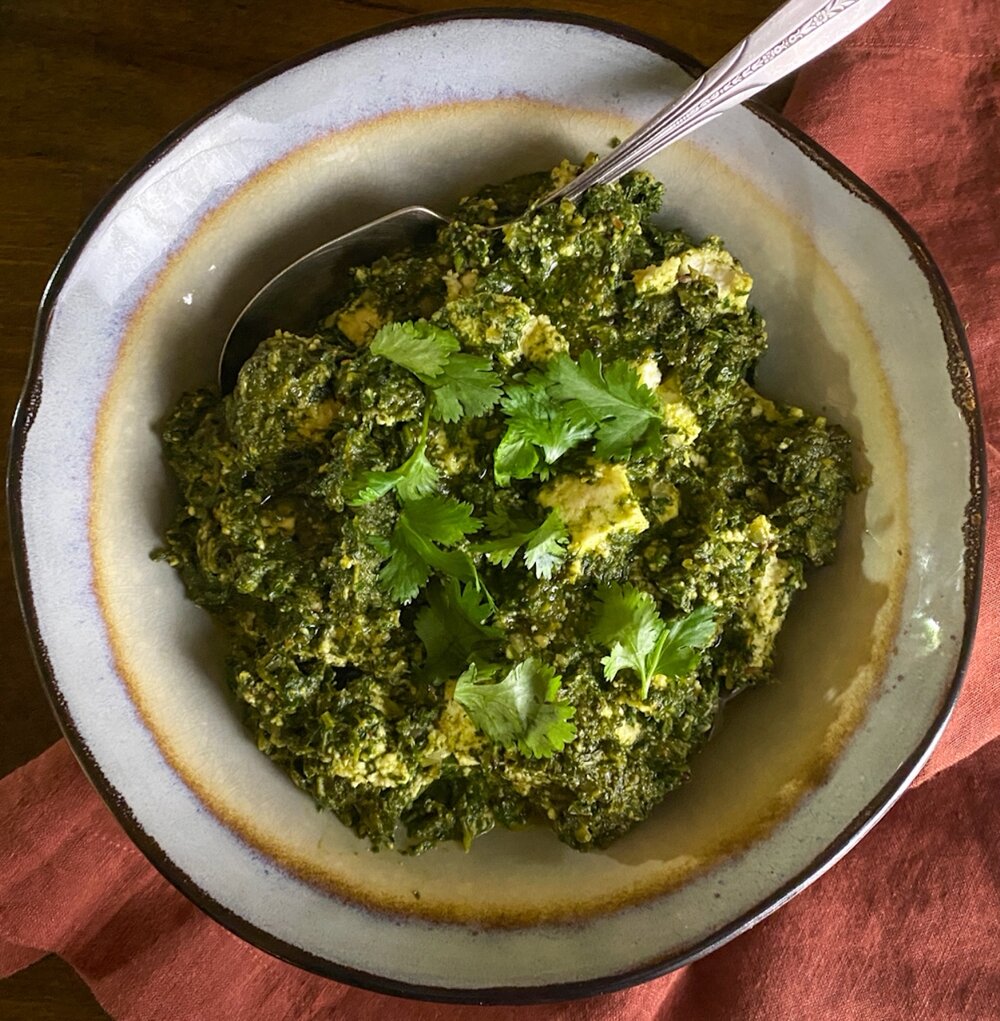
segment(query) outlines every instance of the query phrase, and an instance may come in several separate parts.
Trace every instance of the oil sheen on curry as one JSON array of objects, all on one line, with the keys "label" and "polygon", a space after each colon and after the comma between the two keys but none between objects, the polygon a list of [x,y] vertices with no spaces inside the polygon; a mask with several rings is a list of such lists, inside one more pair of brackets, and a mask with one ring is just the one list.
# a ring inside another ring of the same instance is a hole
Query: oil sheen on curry
[{"label": "oil sheen on curry", "polygon": [[184,395],[164,428],[164,447],[182,494],[160,555],[180,571],[189,597],[216,617],[229,638],[228,681],[258,746],[304,790],[374,847],[417,852],[444,841],[470,842],[490,829],[542,822],[575,849],[603,848],[637,824],[686,777],[726,698],[770,679],[775,638],[806,569],[831,560],[851,478],[849,437],[839,426],[753,389],[753,370],[767,343],[764,321],[748,303],[752,280],[715,236],[701,241],[655,225],[663,186],[642,172],[590,190],[579,202],[525,208],[578,169],[566,163],[466,198],[432,245],[389,255],[354,271],[351,290],[308,337],[281,333],[264,340],[229,395],[206,389]]}]

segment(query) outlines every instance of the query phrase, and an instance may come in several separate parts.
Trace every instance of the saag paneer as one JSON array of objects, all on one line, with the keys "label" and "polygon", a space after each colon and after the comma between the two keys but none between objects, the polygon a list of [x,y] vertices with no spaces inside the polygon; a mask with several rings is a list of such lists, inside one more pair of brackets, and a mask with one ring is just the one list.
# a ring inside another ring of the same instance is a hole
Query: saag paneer
[{"label": "saag paneer", "polygon": [[765,322],[747,303],[752,280],[714,236],[701,241],[655,225],[663,187],[644,172],[592,189],[580,200],[531,209],[531,202],[579,168],[564,164],[466,198],[434,244],[355,269],[351,291],[309,337],[280,333],[262,342],[229,395],[206,389],[184,395],[163,431],[166,457],[181,486],[179,508],[159,554],[179,570],[189,596],[219,619],[229,638],[228,680],[259,747],[317,801],[376,847],[412,851],[542,819],[573,848],[603,847],[635,826],[686,776],[726,697],[770,678],[775,637],[807,567],[830,561],[851,480],[849,436],[823,418],[758,394],[749,381],[766,344]]}]

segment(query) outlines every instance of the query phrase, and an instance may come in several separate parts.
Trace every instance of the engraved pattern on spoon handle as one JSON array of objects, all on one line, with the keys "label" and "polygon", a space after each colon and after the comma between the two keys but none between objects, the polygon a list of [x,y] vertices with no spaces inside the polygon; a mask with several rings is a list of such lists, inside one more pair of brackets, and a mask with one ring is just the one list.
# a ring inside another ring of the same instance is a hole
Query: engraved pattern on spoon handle
[{"label": "engraved pattern on spoon handle", "polygon": [[543,202],[562,198],[575,199],[592,185],[614,181],[666,146],[796,70],[850,34],[877,13],[890,0],[789,0],[697,80],[680,98],[657,113],[619,146],[572,181],[548,195]]}]

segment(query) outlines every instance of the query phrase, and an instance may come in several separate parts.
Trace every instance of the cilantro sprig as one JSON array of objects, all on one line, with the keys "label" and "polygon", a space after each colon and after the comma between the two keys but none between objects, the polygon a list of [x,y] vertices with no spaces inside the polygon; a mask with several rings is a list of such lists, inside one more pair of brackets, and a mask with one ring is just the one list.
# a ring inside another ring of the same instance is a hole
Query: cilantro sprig
[{"label": "cilantro sprig", "polygon": [[552,465],[569,450],[592,437],[595,441],[595,455],[602,459],[626,459],[638,448],[655,446],[662,423],[662,407],[655,393],[642,382],[633,364],[621,358],[606,365],[590,351],[583,351],[578,361],[563,353],[553,358],[543,371],[532,373],[524,382],[508,387],[499,405],[507,418],[506,430],[494,453],[494,477],[499,486],[509,485],[511,479],[526,479],[536,474],[545,479]]},{"label": "cilantro sprig", "polygon": [[427,604],[417,613],[414,628],[426,651],[424,674],[434,681],[460,673],[469,662],[485,662],[492,658],[503,633],[500,628],[486,622],[495,609],[488,598],[472,584],[463,584],[453,577],[427,587]]},{"label": "cilantro sprig", "polygon": [[642,382],[634,366],[624,359],[617,359],[605,367],[597,355],[585,350],[577,361],[564,354],[557,355],[549,364],[546,372],[556,398],[568,403],[567,414],[574,413],[590,421],[594,427],[596,443],[595,454],[600,459],[624,458],[630,456],[634,448],[654,441],[662,421],[662,406],[653,391]]},{"label": "cilantro sprig", "polygon": [[630,585],[604,587],[598,591],[599,607],[590,635],[594,642],[610,650],[602,660],[606,679],[611,680],[623,669],[631,670],[639,677],[641,698],[647,697],[652,678],[658,674],[671,678],[688,676],[698,666],[702,654],[714,640],[716,631],[713,607],[702,606],[683,616],[664,622],[652,596]]},{"label": "cilantro sprig", "polygon": [[519,750],[522,754],[537,758],[549,757],[575,738],[578,729],[572,721],[576,708],[557,697],[561,679],[549,666],[533,658],[528,658],[512,668],[500,682],[479,683],[480,670],[473,662],[458,679],[452,696],[465,710],[475,725],[494,742],[509,750]]},{"label": "cilantro sprig", "polygon": [[507,417],[507,430],[494,452],[494,476],[498,485],[506,486],[512,478],[525,479],[536,473],[547,477],[548,467],[574,446],[590,437],[596,429],[590,415],[576,407],[555,400],[544,377],[538,377],[525,384],[510,387],[499,404]]},{"label": "cilantro sprig", "polygon": [[436,417],[445,422],[455,422],[464,417],[477,417],[487,413],[501,398],[501,385],[490,358],[460,352],[460,343],[454,334],[425,320],[388,323],[379,329],[369,346],[372,355],[384,357],[410,371],[429,389]]},{"label": "cilantro sprig", "polygon": [[453,333],[423,320],[391,322],[384,325],[377,331],[369,346],[372,355],[385,357],[426,381],[441,375],[451,355],[460,350],[460,343]]},{"label": "cilantro sprig", "polygon": [[413,599],[435,571],[456,581],[480,584],[475,564],[468,552],[457,547],[483,523],[473,515],[472,505],[437,493],[440,475],[425,453],[431,416],[447,422],[486,414],[500,400],[500,383],[489,358],[461,353],[459,340],[450,332],[424,320],[388,323],[375,334],[370,347],[372,355],[386,358],[416,375],[429,391],[420,434],[414,450],[400,466],[388,471],[368,470],[346,483],[344,497],[351,506],[362,506],[395,491],[402,506],[389,539],[376,536],[371,541],[385,558],[378,580],[394,600],[405,604]]},{"label": "cilantro sprig", "polygon": [[389,323],[380,328],[373,339],[370,348],[372,354],[390,360],[413,373],[428,389],[430,399],[426,405],[419,439],[414,449],[404,462],[393,470],[366,470],[344,485],[344,496],[350,506],[360,506],[373,501],[395,490],[403,501],[409,501],[430,495],[437,490],[440,474],[425,454],[431,416],[450,423],[465,417],[478,417],[488,412],[500,399],[500,381],[492,367],[492,359],[461,353],[459,340],[450,332],[424,320]]},{"label": "cilantro sprig", "polygon": [[481,520],[473,516],[471,504],[437,494],[404,503],[389,539],[375,539],[376,548],[387,558],[378,578],[393,599],[401,603],[409,603],[430,578],[433,570],[450,577],[479,586],[479,576],[469,551],[454,548],[483,525]]},{"label": "cilantro sprig", "polygon": [[421,431],[415,448],[406,460],[397,468],[389,471],[367,470],[345,484],[343,494],[348,505],[357,507],[371,502],[395,490],[403,501],[410,501],[431,495],[438,487],[440,474],[426,456],[430,405],[425,408]]},{"label": "cilantro sprig", "polygon": [[507,515],[495,513],[487,517],[487,524],[493,538],[473,544],[473,552],[483,553],[489,562],[507,568],[522,549],[525,564],[539,578],[548,579],[564,559],[569,535],[565,525],[557,510],[552,510],[540,524],[514,519]]}]

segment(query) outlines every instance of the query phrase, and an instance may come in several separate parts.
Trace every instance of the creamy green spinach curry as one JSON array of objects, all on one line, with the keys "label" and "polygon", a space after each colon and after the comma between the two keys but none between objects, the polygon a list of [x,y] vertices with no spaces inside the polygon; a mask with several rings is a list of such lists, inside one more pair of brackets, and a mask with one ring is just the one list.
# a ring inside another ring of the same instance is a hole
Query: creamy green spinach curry
[{"label": "creamy green spinach curry", "polygon": [[577,167],[564,165],[466,198],[434,244],[357,268],[349,296],[307,337],[281,333],[264,341],[227,396],[208,389],[184,395],[162,433],[166,455],[182,491],[161,555],[179,570],[190,597],[220,620],[231,642],[227,677],[258,745],[302,788],[375,847],[415,851],[540,819],[575,848],[604,847],[640,821],[686,776],[726,697],[770,678],[775,637],[807,567],[830,561],[851,478],[849,437],[839,426],[758,393],[749,380],[766,343],[765,323],[747,303],[752,280],[714,236],[701,242],[654,224],[663,188],[644,172],[512,219]]}]

